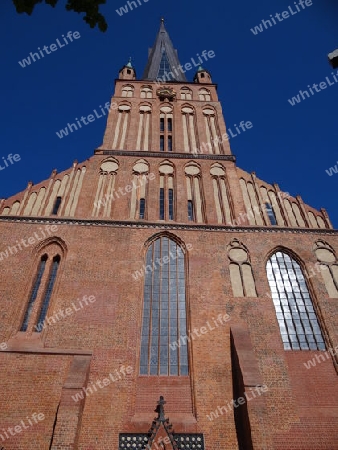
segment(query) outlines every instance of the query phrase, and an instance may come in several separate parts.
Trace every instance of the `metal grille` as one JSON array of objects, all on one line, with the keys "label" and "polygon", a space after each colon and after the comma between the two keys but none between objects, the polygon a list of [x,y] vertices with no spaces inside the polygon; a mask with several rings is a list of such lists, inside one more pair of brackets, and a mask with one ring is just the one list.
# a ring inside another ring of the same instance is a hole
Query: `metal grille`
[{"label": "metal grille", "polygon": [[[133,434],[133,433],[127,434],[119,434],[119,450],[145,450],[148,442],[148,435],[144,433]],[[185,433],[181,434],[172,434],[179,450],[204,450],[204,441],[203,434],[190,434]]]},{"label": "metal grille", "polygon": [[189,434],[183,433],[185,434],[174,434],[174,439],[177,445],[179,450],[204,450],[204,443],[203,434]]},{"label": "metal grille", "polygon": [[139,433],[141,434],[120,434],[119,437],[119,450],[143,450],[145,449],[148,442],[148,435],[143,433]]}]

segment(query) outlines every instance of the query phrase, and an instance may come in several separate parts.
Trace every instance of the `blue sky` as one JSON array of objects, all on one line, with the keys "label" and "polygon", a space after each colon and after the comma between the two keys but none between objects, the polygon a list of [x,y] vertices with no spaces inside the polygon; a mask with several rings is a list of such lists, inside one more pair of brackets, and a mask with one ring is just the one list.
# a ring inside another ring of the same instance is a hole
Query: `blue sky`
[{"label": "blue sky", "polygon": [[[109,24],[108,32],[104,33],[89,28],[78,14],[64,10],[65,0],[60,0],[56,8],[41,4],[36,7],[32,16],[18,15],[10,1],[0,3],[1,79],[1,137],[0,166],[9,153],[20,155],[21,160],[0,171],[0,197],[4,198],[23,190],[31,179],[35,184],[49,177],[54,167],[59,171],[67,169],[75,159],[82,161],[90,157],[102,141],[106,121],[103,117],[60,140],[55,133],[77,117],[86,116],[110,100],[118,72],[131,55],[138,77],[142,75],[147,60],[148,48],[152,46],[159,27],[160,18],[164,16],[167,29],[183,64],[204,50],[213,50],[216,56],[205,65],[210,71],[214,82],[218,84],[218,91],[227,126],[231,128],[242,120],[252,122],[253,128],[230,140],[230,145],[240,167],[250,172],[255,171],[258,177],[268,182],[275,182],[292,195],[301,195],[304,201],[315,208],[326,207],[334,226],[338,227],[337,195],[338,173],[330,176],[325,171],[338,163],[338,84],[334,80],[332,73],[336,74],[327,61],[327,54],[338,47],[338,4],[333,0],[313,0],[313,4],[298,12],[293,0],[285,0],[252,2],[248,0],[237,1],[211,0],[207,2],[140,0],[141,6],[121,16],[115,10],[126,4],[126,0],[109,0],[102,10]],[[80,38],[24,68],[17,62],[46,45],[50,46],[69,31],[79,31]],[[288,101],[302,90],[325,81],[327,76],[333,84],[292,107]],[[267,29],[254,35],[250,29],[278,13],[289,10],[289,5],[295,13]],[[192,71],[187,73],[190,82],[194,74]]]}]

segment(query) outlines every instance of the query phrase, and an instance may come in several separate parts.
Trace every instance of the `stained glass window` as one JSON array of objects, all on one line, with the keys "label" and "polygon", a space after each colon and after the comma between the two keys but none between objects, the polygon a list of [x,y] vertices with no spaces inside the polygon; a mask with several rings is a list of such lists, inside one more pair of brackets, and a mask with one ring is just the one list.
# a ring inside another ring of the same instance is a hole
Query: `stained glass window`
[{"label": "stained glass window", "polygon": [[298,263],[287,254],[280,252],[276,252],[269,260],[266,267],[268,280],[270,287],[273,301],[284,347],[285,350],[325,350],[325,345],[321,330],[308,288],[301,268]]},{"label": "stained glass window", "polygon": [[181,336],[187,338],[186,315],[185,274],[185,265],[184,256],[181,247],[174,241],[164,236],[155,241],[149,246],[146,256],[145,281],[144,288],[144,302],[142,331],[140,373],[142,375],[188,375],[188,358],[187,339],[182,340]]}]

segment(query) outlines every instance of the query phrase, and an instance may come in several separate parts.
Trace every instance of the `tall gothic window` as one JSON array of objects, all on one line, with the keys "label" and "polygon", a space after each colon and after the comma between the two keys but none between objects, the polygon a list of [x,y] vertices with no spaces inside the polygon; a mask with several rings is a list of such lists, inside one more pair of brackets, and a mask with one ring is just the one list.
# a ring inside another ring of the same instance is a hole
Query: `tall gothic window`
[{"label": "tall gothic window", "polygon": [[151,146],[151,134],[152,110],[151,105],[147,104],[142,104],[139,108],[139,122],[138,129],[136,146],[136,150],[148,151]]},{"label": "tall gothic window", "polygon": [[131,193],[130,216],[131,219],[147,219],[147,198],[148,182],[149,166],[147,162],[143,159],[137,161],[133,168],[133,188]]},{"label": "tall gothic window", "polygon": [[39,317],[37,323],[42,324],[46,317],[47,312],[56,279],[57,273],[59,267],[60,259],[59,255],[58,255],[53,258],[53,261],[47,284],[46,292],[45,290]]},{"label": "tall gothic window", "polygon": [[184,151],[191,153],[196,153],[196,149],[198,148],[198,137],[196,123],[195,111],[193,107],[189,105],[186,105],[181,109],[182,115],[183,139]]},{"label": "tall gothic window", "polygon": [[174,166],[168,161],[166,161],[161,164],[159,169],[160,175],[159,210],[159,216],[160,220],[174,220],[175,215],[174,210]]},{"label": "tall gothic window", "polygon": [[185,278],[185,265],[184,254],[181,247],[174,240],[162,235],[149,246],[146,256],[142,334],[140,371],[140,375],[188,375],[188,352],[187,345],[177,345],[182,336],[187,336]]},{"label": "tall gothic window", "polygon": [[[38,268],[24,316],[20,331],[28,331],[33,328],[39,332],[41,332],[43,328],[43,323],[46,317],[49,305],[54,289],[61,258],[56,252],[57,250],[49,246],[48,254],[46,253],[41,257]],[[53,252],[55,256],[50,258],[50,257]]]},{"label": "tall gothic window", "polygon": [[160,132],[160,151],[173,151],[173,110],[171,106],[163,106],[160,110],[160,124],[159,128]]},{"label": "tall gothic window", "polygon": [[287,254],[279,251],[271,256],[266,266],[268,279],[271,291],[281,335],[285,350],[325,350],[325,344],[312,301],[302,270],[298,263]]},{"label": "tall gothic window", "polygon": [[23,321],[20,331],[27,331],[28,324],[34,304],[41,284],[42,277],[44,273],[48,256],[44,254],[41,258],[39,266],[32,290],[30,296]]},{"label": "tall gothic window", "polygon": [[185,170],[187,190],[188,210],[188,221],[195,221],[198,223],[204,223],[204,212],[202,195],[201,172],[199,166],[193,162],[186,164]]},{"label": "tall gothic window", "polygon": [[210,172],[212,179],[214,191],[214,195],[216,210],[217,219],[218,223],[232,223],[232,211],[230,201],[230,194],[227,185],[226,173],[224,167],[218,163],[212,165]]}]

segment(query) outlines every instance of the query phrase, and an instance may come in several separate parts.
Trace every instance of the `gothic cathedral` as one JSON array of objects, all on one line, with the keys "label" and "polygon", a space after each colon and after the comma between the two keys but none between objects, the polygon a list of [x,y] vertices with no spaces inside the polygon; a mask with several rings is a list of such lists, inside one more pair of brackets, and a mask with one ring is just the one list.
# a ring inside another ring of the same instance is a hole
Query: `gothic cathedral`
[{"label": "gothic cathedral", "polygon": [[[138,79],[131,60],[121,68],[107,115],[107,124],[102,145],[96,149],[93,156],[61,173],[53,171],[50,178],[0,202],[1,398],[0,446],[7,450],[29,449],[52,450],[338,450],[338,237],[324,208],[318,211],[304,203],[299,195],[294,197],[236,166],[215,85],[202,55],[195,67],[193,81],[189,81],[162,20],[142,77]],[[236,132],[250,128],[249,122],[236,125]]]}]

